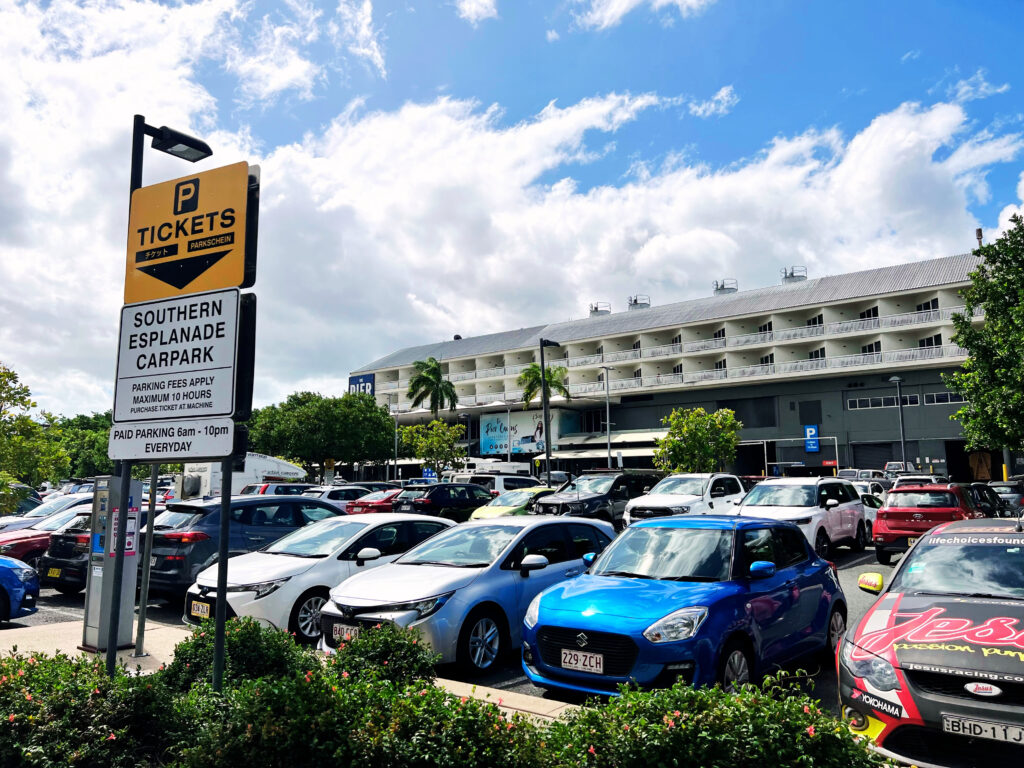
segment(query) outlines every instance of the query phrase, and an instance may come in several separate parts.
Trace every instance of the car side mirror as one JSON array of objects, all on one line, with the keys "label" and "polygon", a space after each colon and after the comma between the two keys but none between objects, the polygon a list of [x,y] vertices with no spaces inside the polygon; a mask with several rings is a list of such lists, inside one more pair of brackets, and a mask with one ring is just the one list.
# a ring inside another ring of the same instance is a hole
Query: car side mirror
[{"label": "car side mirror", "polygon": [[615,497],[621,500],[628,500],[629,498],[628,489],[623,487],[616,490]]},{"label": "car side mirror", "polygon": [[589,552],[582,555],[582,559],[586,567],[590,567],[593,563],[596,558],[596,553],[592,552]]},{"label": "car side mirror", "polygon": [[734,499],[732,503],[733,503],[733,505],[737,506],[741,505],[742,501],[742,499]]},{"label": "car side mirror", "polygon": [[881,573],[873,572],[868,572],[860,575],[858,579],[857,586],[863,591],[876,595],[882,591],[884,584],[884,578]]},{"label": "car side mirror", "polygon": [[751,564],[749,571],[750,578],[755,579],[765,579],[774,576],[776,572],[776,567],[771,561],[756,561]]},{"label": "car side mirror", "polygon": [[356,553],[356,565],[361,566],[365,564],[365,562],[379,559],[382,555],[381,551],[375,548],[369,547],[365,547]]},{"label": "car side mirror", "polygon": [[649,486],[645,486],[643,490],[643,495],[646,495],[650,493],[651,487]]},{"label": "car side mirror", "polygon": [[831,509],[837,507],[839,504],[839,500],[832,498],[826,500],[823,506],[827,509]]},{"label": "car side mirror", "polygon": [[548,559],[542,555],[530,554],[525,556],[520,564],[520,574],[524,577],[528,576],[529,572],[544,569],[549,565]]}]

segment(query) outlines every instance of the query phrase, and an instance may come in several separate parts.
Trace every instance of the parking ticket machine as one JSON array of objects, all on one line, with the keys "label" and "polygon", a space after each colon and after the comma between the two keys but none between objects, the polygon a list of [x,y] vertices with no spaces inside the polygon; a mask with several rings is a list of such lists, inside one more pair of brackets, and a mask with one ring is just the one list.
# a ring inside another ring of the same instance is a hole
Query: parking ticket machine
[{"label": "parking ticket machine", "polygon": [[[139,526],[139,507],[142,497],[142,482],[133,479],[130,484],[130,492],[126,504],[122,505],[120,496],[120,478],[116,476],[100,476],[96,478],[91,518],[85,606],[85,616],[82,649],[93,652],[106,650],[109,625],[114,611],[120,611],[117,643],[119,648],[133,647],[133,624],[138,566]],[[122,508],[127,509],[127,532],[121,593],[117,595],[113,594],[113,578],[117,525]]]}]

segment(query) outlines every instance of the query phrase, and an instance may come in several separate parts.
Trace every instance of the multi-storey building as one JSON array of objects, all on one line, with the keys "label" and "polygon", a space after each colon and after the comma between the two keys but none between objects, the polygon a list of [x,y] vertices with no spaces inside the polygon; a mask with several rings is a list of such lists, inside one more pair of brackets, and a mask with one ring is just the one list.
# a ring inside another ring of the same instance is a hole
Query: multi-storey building
[{"label": "multi-storey building", "polygon": [[[739,292],[733,280],[714,281],[712,296],[658,306],[642,295],[630,298],[627,311],[612,313],[606,304],[593,304],[587,318],[406,348],[382,358],[353,373],[370,382],[378,401],[391,407],[401,423],[423,418],[411,409],[407,391],[413,362],[431,357],[440,360],[459,397],[459,414],[469,423],[474,453],[535,452],[542,442],[526,440],[515,413],[523,408],[517,378],[525,366],[538,360],[541,337],[561,345],[545,350],[547,364],[567,367],[571,400],[556,398],[552,438],[553,457],[568,469],[607,464],[605,405],[611,403],[613,461],[621,451],[627,464],[649,466],[663,417],[677,407],[733,408],[744,425],[738,471],[754,474],[800,465],[877,467],[901,455],[895,376],[901,378],[907,459],[962,479],[983,474],[988,457],[967,457],[958,424],[950,419],[960,401],[946,389],[940,374],[957,368],[966,353],[952,342],[952,315],[963,311],[961,292],[978,260],[969,254],[808,280],[802,267],[782,269],[781,284]],[[805,451],[805,427],[817,427],[820,450]],[[488,439],[503,424],[519,433],[511,442]]]}]

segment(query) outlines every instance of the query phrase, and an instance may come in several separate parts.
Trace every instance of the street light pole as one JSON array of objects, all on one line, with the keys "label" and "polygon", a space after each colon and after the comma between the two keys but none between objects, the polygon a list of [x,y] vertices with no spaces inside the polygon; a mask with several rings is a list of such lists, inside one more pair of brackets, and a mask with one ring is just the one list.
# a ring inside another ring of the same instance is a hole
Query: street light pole
[{"label": "street light pole", "polygon": [[507,462],[511,463],[511,426],[510,422],[511,404],[506,403],[507,416],[506,419],[506,433],[507,455]]},{"label": "street light pole", "polygon": [[606,403],[606,434],[608,467],[612,468],[612,454],[610,430],[611,423],[610,420],[610,372],[615,369],[610,366],[599,366],[604,372],[604,376]]},{"label": "street light pole", "polygon": [[889,379],[889,383],[895,383],[897,390],[901,452],[901,458],[903,465],[903,470],[907,469],[906,445],[904,423],[903,404],[901,386],[903,380],[898,376],[894,376]]},{"label": "street light pole", "polygon": [[545,447],[546,475],[546,483],[549,488],[551,484],[550,479],[551,466],[550,433],[549,428],[550,424],[548,394],[544,351],[545,347],[561,347],[557,342],[541,338],[539,342],[540,352],[541,386],[543,421],[543,431]]},{"label": "street light pole", "polygon": [[397,418],[399,393],[395,392],[395,403],[393,411],[390,407],[390,395],[389,398],[389,410],[394,421],[394,480],[397,481],[399,472],[398,467],[398,430],[399,428]]}]

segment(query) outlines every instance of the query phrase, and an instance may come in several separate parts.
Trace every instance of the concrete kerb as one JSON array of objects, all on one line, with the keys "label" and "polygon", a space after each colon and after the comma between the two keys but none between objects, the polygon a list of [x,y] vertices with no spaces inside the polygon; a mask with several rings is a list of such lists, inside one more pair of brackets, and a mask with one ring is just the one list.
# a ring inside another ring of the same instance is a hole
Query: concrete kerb
[{"label": "concrete kerb", "polygon": [[[82,622],[72,621],[30,626],[8,626],[0,629],[0,653],[6,654],[16,648],[20,653],[39,652],[50,654],[61,653],[69,656],[90,655],[102,662],[103,654],[90,654],[78,649],[82,633]],[[519,714],[541,721],[549,721],[578,706],[524,694],[439,678],[435,684],[455,696],[471,698],[495,704],[507,715]],[[173,660],[175,646],[190,635],[189,627],[152,623],[146,629],[145,648],[148,656],[134,657],[134,647],[118,652],[118,664],[123,662],[130,671],[138,669],[141,674],[150,674]]]}]

